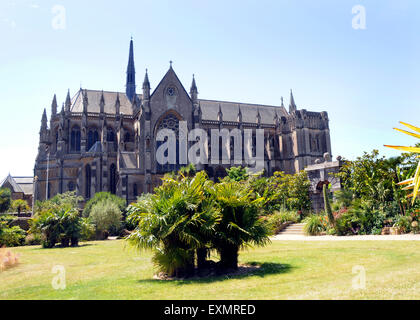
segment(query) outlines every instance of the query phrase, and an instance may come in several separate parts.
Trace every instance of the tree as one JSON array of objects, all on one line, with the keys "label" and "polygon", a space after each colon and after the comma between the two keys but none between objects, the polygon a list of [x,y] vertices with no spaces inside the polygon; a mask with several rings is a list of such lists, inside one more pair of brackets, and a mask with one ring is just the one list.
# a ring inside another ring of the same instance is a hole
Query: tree
[{"label": "tree", "polygon": [[122,221],[122,214],[120,209],[116,203],[110,199],[106,199],[97,203],[92,207],[89,218],[91,222],[95,225],[97,234],[102,239],[105,232],[113,234],[116,234],[121,225]]},{"label": "tree", "polygon": [[182,277],[192,276],[194,269],[195,254],[198,250],[198,256],[202,257],[202,251],[211,248],[210,238],[215,231],[215,226],[220,218],[220,214],[214,202],[212,189],[214,185],[208,178],[205,172],[200,172],[191,178],[181,175],[174,177],[166,176],[163,180],[163,185],[155,189],[155,193],[149,197],[129,207],[129,219],[138,222],[137,229],[126,239],[133,245],[140,249],[152,249],[154,253],[153,262],[158,266],[159,270],[171,276]]},{"label": "tree", "polygon": [[95,194],[93,198],[92,198],[87,202],[85,207],[83,211],[83,216],[85,217],[89,217],[92,209],[96,204],[104,200],[108,199],[113,202],[118,206],[120,211],[124,213],[126,208],[126,201],[123,199],[111,193],[107,192],[100,192]]},{"label": "tree", "polygon": [[11,197],[11,193],[10,189],[6,188],[0,188],[0,213],[7,212],[10,207],[12,201]]},{"label": "tree", "polygon": [[229,182],[225,181],[215,185],[213,190],[215,199],[222,215],[221,219],[216,225],[211,241],[213,245],[220,254],[220,265],[221,269],[232,269],[236,270],[238,266],[239,249],[252,245],[265,246],[269,241],[269,231],[265,223],[259,219],[260,208],[264,200],[263,198],[254,198],[252,190],[248,184],[234,181]]},{"label": "tree", "polygon": [[26,212],[30,210],[30,208],[26,201],[21,199],[18,199],[13,201],[11,207],[14,212],[18,212],[18,214],[21,214],[21,212]]},{"label": "tree", "polygon": [[73,246],[77,246],[81,235],[82,223],[78,208],[80,202],[82,198],[76,196],[75,192],[68,192],[68,193],[56,195],[56,196],[49,200],[43,201],[37,201],[34,210],[35,214],[30,223],[31,225],[31,233],[41,234],[42,244],[43,248],[50,248],[54,247],[56,243],[60,241],[63,247],[67,247],[71,244]]}]

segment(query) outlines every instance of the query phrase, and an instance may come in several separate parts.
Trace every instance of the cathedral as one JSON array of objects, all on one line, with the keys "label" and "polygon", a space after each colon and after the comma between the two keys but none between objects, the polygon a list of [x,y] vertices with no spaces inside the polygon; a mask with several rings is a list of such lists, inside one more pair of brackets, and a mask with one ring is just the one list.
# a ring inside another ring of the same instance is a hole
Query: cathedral
[{"label": "cathedral", "polygon": [[[178,169],[180,165],[166,165],[156,162],[156,151],[160,144],[155,137],[160,129],[172,129],[179,136],[180,121],[186,122],[189,130],[200,128],[208,131],[215,129],[264,130],[264,162],[265,174],[270,175],[276,171],[295,173],[314,163],[326,153],[331,153],[328,112],[311,112],[298,108],[291,91],[289,107],[286,111],[282,97],[280,106],[275,106],[199,99],[197,85],[194,76],[188,93],[174,71],[171,61],[170,68],[152,92],[147,70],[143,81],[141,94],[136,92],[136,77],[134,59],[133,39],[131,40],[126,78],[126,92],[111,92],[98,90],[80,89],[72,98],[69,91],[60,111],[55,95],[52,102],[49,122],[45,108],[42,115],[39,146],[34,169],[34,200],[44,200],[60,193],[75,191],[86,200],[98,192],[107,191],[124,198],[128,203],[136,200],[139,195],[152,192],[154,187],[158,186],[164,174]],[[199,165],[197,169],[206,171],[211,179],[216,180],[226,174],[226,168],[238,165],[231,158],[218,164],[211,163]]]}]

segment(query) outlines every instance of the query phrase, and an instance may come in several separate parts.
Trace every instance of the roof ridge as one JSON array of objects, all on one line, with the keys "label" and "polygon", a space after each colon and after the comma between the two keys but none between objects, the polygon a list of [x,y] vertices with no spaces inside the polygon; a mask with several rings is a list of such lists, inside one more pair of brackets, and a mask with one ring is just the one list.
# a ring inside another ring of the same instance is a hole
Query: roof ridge
[{"label": "roof ridge", "polygon": [[221,103],[229,103],[243,105],[247,105],[263,107],[280,108],[282,108],[282,106],[269,105],[263,104],[250,103],[242,102],[229,101],[221,100],[203,99],[198,99],[199,101],[203,101]]}]

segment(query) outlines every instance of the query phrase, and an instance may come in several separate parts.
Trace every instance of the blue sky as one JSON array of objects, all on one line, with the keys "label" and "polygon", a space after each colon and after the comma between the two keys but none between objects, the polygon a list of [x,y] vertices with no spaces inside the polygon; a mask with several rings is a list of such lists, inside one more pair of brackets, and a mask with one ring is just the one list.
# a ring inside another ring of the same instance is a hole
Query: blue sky
[{"label": "blue sky", "polygon": [[[417,0],[381,1],[354,0],[200,1],[117,1],[1,0],[0,5],[0,92],[1,102],[0,177],[7,175],[31,175],[38,147],[40,119],[45,106],[49,116],[52,97],[55,92],[61,106],[68,88],[74,94],[82,84],[82,88],[124,91],[125,76],[130,36],[134,37],[137,78],[139,88],[147,67],[153,90],[169,67],[169,60],[174,60],[174,69],[188,90],[194,72],[201,98],[279,105],[282,95],[289,104],[289,92],[292,87],[298,108],[329,112],[333,154],[351,159],[375,148],[387,155],[395,155],[399,152],[384,149],[383,144],[415,144],[415,140],[392,130],[400,120],[419,125],[420,81],[420,4]],[[366,9],[366,30],[352,29],[352,7],[362,4]],[[65,29],[54,29],[52,23],[56,14],[51,11],[56,4],[64,7],[66,20]]]}]

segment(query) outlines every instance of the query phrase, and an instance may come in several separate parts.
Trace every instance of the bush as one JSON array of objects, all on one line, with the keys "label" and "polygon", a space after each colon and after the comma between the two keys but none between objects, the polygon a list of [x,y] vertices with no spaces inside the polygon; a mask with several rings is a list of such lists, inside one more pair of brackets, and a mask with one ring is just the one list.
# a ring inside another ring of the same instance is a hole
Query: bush
[{"label": "bush", "polygon": [[267,221],[268,227],[270,230],[272,234],[277,234],[282,230],[286,223],[295,223],[299,221],[299,215],[296,211],[292,211],[283,210],[279,211],[275,211],[272,215],[267,216]]},{"label": "bush", "polygon": [[12,201],[11,197],[11,193],[10,189],[6,188],[0,188],[0,213],[3,213],[8,211],[10,207]]},{"label": "bush", "polygon": [[393,227],[397,229],[400,233],[406,233],[410,232],[411,222],[411,221],[410,217],[401,215],[397,215],[399,216],[395,217],[394,223]]},{"label": "bush", "polygon": [[25,240],[26,234],[26,232],[22,229],[19,227],[15,226],[10,228],[5,228],[1,231],[0,236],[0,248],[1,246],[12,247],[19,246],[23,245]]},{"label": "bush", "polygon": [[30,246],[36,245],[40,245],[42,241],[42,237],[40,233],[30,233],[26,236],[25,241],[25,245]]},{"label": "bush", "polygon": [[105,232],[107,232],[114,235],[118,234],[121,225],[122,219],[122,214],[120,209],[114,201],[110,199],[106,199],[99,202],[93,206],[89,217],[91,222],[95,225],[96,231],[99,236]]},{"label": "bush", "polygon": [[17,226],[11,226],[11,224],[15,219],[9,216],[3,215],[0,218],[0,247],[4,246],[11,247],[23,245],[26,234],[24,230]]},{"label": "bush", "polygon": [[305,222],[304,231],[306,235],[310,235],[312,236],[319,235],[327,230],[327,219],[325,216],[319,215],[312,215],[308,217],[303,221]]},{"label": "bush", "polygon": [[101,193],[96,193],[94,197],[87,202],[85,207],[83,211],[83,217],[89,217],[94,206],[100,202],[105,201],[103,200],[108,200],[116,204],[119,208],[120,212],[125,213],[126,205],[126,201],[123,199],[115,195],[108,192],[99,192]]},{"label": "bush", "polygon": [[95,239],[95,227],[91,222],[89,218],[83,218],[82,217],[81,222],[80,241],[90,241]]}]

